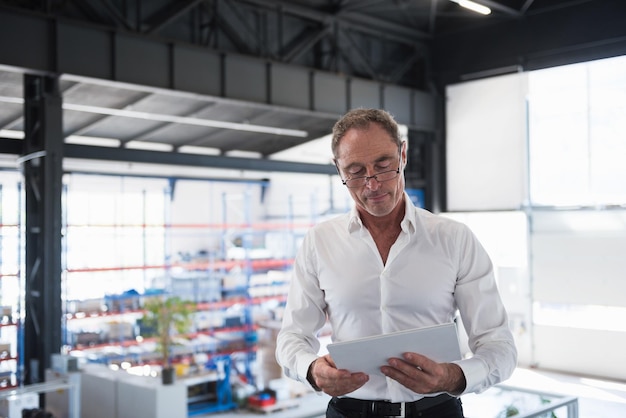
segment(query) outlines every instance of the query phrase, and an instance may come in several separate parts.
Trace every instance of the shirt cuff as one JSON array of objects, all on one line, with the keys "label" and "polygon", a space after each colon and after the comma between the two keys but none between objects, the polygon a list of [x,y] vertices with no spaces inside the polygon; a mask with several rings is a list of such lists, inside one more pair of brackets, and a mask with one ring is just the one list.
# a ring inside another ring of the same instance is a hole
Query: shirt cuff
[{"label": "shirt cuff", "polygon": [[298,380],[303,383],[314,389],[307,380],[307,374],[310,364],[318,358],[320,358],[316,355],[307,353],[303,354],[299,357],[297,366]]},{"label": "shirt cuff", "polygon": [[456,364],[461,368],[465,376],[466,386],[464,390],[461,394],[472,393],[478,391],[482,386],[483,381],[487,378],[488,370],[482,360],[475,358],[471,358],[454,362]]}]

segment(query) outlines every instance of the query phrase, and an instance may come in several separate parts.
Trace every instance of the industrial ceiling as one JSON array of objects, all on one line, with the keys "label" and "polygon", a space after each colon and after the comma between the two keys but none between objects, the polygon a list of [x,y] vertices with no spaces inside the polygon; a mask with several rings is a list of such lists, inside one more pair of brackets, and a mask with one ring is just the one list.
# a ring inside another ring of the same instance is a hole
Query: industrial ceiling
[{"label": "industrial ceiling", "polygon": [[[142,0],[22,1],[0,0],[0,139],[0,153],[18,153],[24,125],[24,74],[59,74],[58,87],[63,103],[63,131],[69,156],[105,155],[111,149],[119,151],[111,159],[130,154],[132,149],[159,148],[168,155],[163,161],[174,162],[183,153],[199,152],[213,154],[237,168],[249,167],[223,156],[246,155],[264,162],[275,154],[328,134],[337,117],[351,107],[365,105],[395,107],[411,130],[434,132],[441,129],[440,102],[447,84],[478,77],[626,54],[626,2],[605,0],[476,0],[491,9],[490,15],[480,15],[449,0],[185,0]],[[276,169],[307,171],[306,165]],[[330,168],[311,168],[322,173]]]}]

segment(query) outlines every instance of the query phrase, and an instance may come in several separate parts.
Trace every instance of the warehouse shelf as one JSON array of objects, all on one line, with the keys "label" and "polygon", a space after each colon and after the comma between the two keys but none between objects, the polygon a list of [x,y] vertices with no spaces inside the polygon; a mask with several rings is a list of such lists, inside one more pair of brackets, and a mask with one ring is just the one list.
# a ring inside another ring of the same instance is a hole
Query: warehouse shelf
[{"label": "warehouse shelf", "polygon": [[132,270],[157,270],[179,268],[189,271],[204,270],[219,270],[223,269],[228,270],[238,267],[244,267],[249,266],[255,270],[259,270],[289,267],[293,263],[293,259],[257,259],[248,261],[244,260],[225,260],[210,262],[199,262],[189,263],[179,262],[168,264],[152,265],[130,266],[114,266],[102,267],[74,268],[66,269],[67,273],[87,273],[110,272]]},{"label": "warehouse shelf", "polygon": [[[257,305],[272,301],[286,302],[286,297],[283,293],[279,295],[275,295],[256,297],[249,299],[243,297],[233,298],[221,301],[207,302],[200,302],[196,304],[197,311],[210,311],[227,308],[242,303],[249,303]],[[140,308],[137,309],[121,311],[77,312],[65,314],[65,320],[84,320],[108,318],[113,318],[125,315],[143,315],[145,311]],[[17,326],[17,324],[9,323],[0,323],[0,328],[7,327]]]},{"label": "warehouse shelf", "polygon": [[[221,339],[218,350],[205,345],[204,352],[212,356],[233,353],[241,364],[241,359],[246,359],[245,373],[252,379],[249,362],[254,360],[257,327],[255,321],[266,319],[264,311],[279,308],[285,303],[288,280],[285,275],[293,266],[293,241],[313,224],[309,221],[296,222],[291,215],[269,222],[251,214],[250,196],[260,190],[258,185],[241,187],[235,192],[231,184],[223,188],[226,192],[214,197],[214,202],[222,201],[222,222],[203,221],[179,216],[177,223],[171,219],[172,189],[162,190],[160,200],[148,192],[122,186],[118,195],[102,193],[103,187],[82,189],[77,195],[70,180],[63,190],[62,288],[63,306],[62,324],[63,352],[74,353],[97,360],[99,351],[136,351],[155,342],[141,334],[139,322],[143,316],[142,301],[153,290],[160,290],[165,294],[196,297],[197,321],[186,336],[193,341],[212,338]],[[17,383],[20,357],[20,327],[12,318],[21,311],[8,291],[22,286],[17,261],[5,259],[0,277],[3,300],[10,298],[11,315],[0,316],[0,345],[11,333],[9,350],[0,361],[0,375],[10,368],[10,384]],[[19,248],[20,222],[7,222],[8,216],[0,220],[0,245]],[[185,250],[178,250],[180,242],[196,241],[210,250],[191,255]],[[207,284],[207,280],[217,284],[206,292],[194,292],[194,280]],[[265,249],[266,236],[271,247],[271,251]],[[134,295],[125,293],[135,288],[138,292]],[[153,286],[160,279],[165,286]],[[14,271],[6,269],[13,264],[17,265]],[[146,181],[142,179],[140,187],[144,189]],[[159,204],[164,210],[159,214]]]},{"label": "warehouse shelf", "polygon": [[22,359],[20,355],[19,345],[21,328],[19,312],[21,306],[20,289],[22,285],[22,280],[20,274],[20,252],[22,247],[20,230],[21,226],[19,221],[21,210],[18,197],[20,192],[20,183],[0,181],[0,390],[15,388],[20,384],[19,375]]},{"label": "warehouse shelf", "polygon": [[[213,312],[217,310],[227,309],[245,303],[255,305],[260,305],[270,302],[276,302],[283,303],[287,300],[285,295],[278,295],[274,296],[256,297],[251,299],[239,298],[216,302],[206,302],[196,304],[196,313],[201,312]],[[78,343],[72,344],[72,351],[93,350],[104,349],[113,345],[120,347],[127,347],[139,345],[145,342],[153,341],[155,339],[132,335],[127,338],[117,339],[114,341],[101,341],[100,337],[87,343]],[[197,330],[183,335],[187,338],[195,338],[202,335],[207,336],[213,336],[220,333],[234,333],[246,331],[255,331],[258,327],[254,324],[248,325],[244,324],[237,326],[208,326],[205,328],[198,328],[198,321],[194,326]],[[91,314],[88,316],[82,316],[75,314],[67,314],[67,319],[79,322],[86,321],[99,321],[105,318],[131,317],[135,320],[143,317],[144,311],[141,309],[136,310],[119,312],[106,312],[99,314]]]},{"label": "warehouse shelf", "polygon": [[[84,362],[112,366],[150,369],[159,372],[161,359],[157,352],[157,341],[144,320],[143,303],[154,296],[174,296],[195,303],[193,323],[172,349],[171,363],[182,367],[206,359],[228,359],[232,371],[253,385],[255,376],[252,365],[256,360],[259,328],[257,323],[273,316],[285,304],[290,272],[294,262],[295,242],[313,224],[309,221],[295,222],[289,214],[283,220],[267,221],[252,215],[249,190],[234,192],[229,184],[225,193],[213,197],[214,214],[192,210],[189,217],[178,215],[176,223],[172,217],[172,210],[177,204],[169,188],[162,196],[162,213],[146,193],[132,196],[131,215],[117,216],[119,203],[106,211],[101,207],[113,199],[108,199],[96,208],[101,215],[90,216],[88,212],[69,212],[64,229],[64,314],[63,319],[64,351]],[[230,408],[229,401],[219,400],[209,408]],[[84,244],[88,242],[107,247],[103,252]],[[91,208],[93,200],[87,194],[80,198]],[[222,217],[221,222],[201,221],[215,215]],[[187,205],[178,211],[190,211]]]},{"label": "warehouse shelf", "polygon": [[[156,339],[147,339],[143,342],[127,341],[118,345],[102,345],[98,347],[90,347],[71,351],[70,355],[84,359],[90,363],[121,366],[130,367],[145,366],[147,365],[161,367],[160,356],[154,351]],[[209,359],[213,358],[238,354],[248,355],[257,351],[257,347],[249,342],[245,344],[243,339],[236,344],[226,345],[220,348],[216,345],[209,347],[206,341],[198,341],[191,339],[184,345],[175,345],[172,356],[172,364],[186,364],[193,361],[193,357],[198,354],[202,354]],[[198,333],[196,338],[202,335]],[[107,351],[102,349],[112,349]]]},{"label": "warehouse shelf", "polygon": [[[104,342],[108,344],[117,344],[135,338],[135,329],[138,321],[143,317],[142,300],[153,296],[153,294],[139,294],[131,296],[121,297],[117,300],[120,305],[113,307],[105,302],[105,298],[94,303],[90,301],[93,307],[85,312],[80,310],[81,306],[76,306],[77,311],[65,313],[66,328],[68,336],[79,335],[81,329],[90,330],[98,329],[102,332],[87,331],[81,338],[93,337],[82,342],[78,339],[72,341],[68,338],[68,346],[74,348],[82,346],[90,346],[99,345]],[[252,297],[239,295],[231,296],[225,294],[223,299],[216,301],[204,301],[195,303],[195,315],[199,315],[205,312],[209,313],[237,308],[243,311],[234,313],[245,317],[244,308],[254,306],[260,306],[272,302],[280,304],[285,302],[287,296],[283,293]],[[230,329],[229,327],[215,322],[218,318],[226,323],[227,319],[221,316],[212,315],[212,322],[208,324],[201,324],[200,317],[196,319],[194,326],[198,331]],[[128,330],[132,328],[133,332],[120,336],[118,332],[114,332],[114,337],[102,336],[104,327],[111,325],[118,327],[122,327],[124,323],[129,323]],[[251,288],[267,293],[268,285],[261,285]],[[239,319],[237,321],[245,324],[245,320]],[[279,289],[285,289],[284,284]],[[100,306],[100,310],[95,309]]]}]

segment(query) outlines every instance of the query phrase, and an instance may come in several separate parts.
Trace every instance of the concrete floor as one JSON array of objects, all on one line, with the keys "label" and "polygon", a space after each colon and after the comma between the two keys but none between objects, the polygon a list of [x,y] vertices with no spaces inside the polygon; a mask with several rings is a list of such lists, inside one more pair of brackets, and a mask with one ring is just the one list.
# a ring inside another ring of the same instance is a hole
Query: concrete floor
[{"label": "concrete floor", "polygon": [[[546,392],[561,396],[572,396],[578,398],[578,417],[583,418],[621,418],[626,417],[626,382],[614,382],[531,369],[518,368],[512,377],[506,383],[507,387],[525,390]],[[285,404],[283,409],[272,412],[256,412],[244,409],[221,413],[203,415],[202,418],[238,418],[251,416],[274,418],[324,418],[329,396],[307,393]],[[485,412],[489,407],[490,402],[494,401],[490,393],[486,392],[478,395],[472,394],[462,397],[466,418],[495,418],[496,413],[492,416]],[[561,409],[557,416],[565,416],[565,409]]]}]

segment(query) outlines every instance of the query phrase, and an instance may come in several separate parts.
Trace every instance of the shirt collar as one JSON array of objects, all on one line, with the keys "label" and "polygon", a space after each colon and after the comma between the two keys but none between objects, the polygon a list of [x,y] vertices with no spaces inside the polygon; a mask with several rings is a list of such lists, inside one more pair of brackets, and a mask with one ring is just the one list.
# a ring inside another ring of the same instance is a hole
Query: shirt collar
[{"label": "shirt collar", "polygon": [[404,191],[405,201],[405,214],[401,224],[402,231],[405,233],[414,232],[417,230],[417,226],[418,222],[416,209],[409,195]]},{"label": "shirt collar", "polygon": [[[407,193],[404,191],[405,199],[405,214],[401,224],[402,231],[406,233],[417,230],[417,211],[415,211],[415,207]],[[348,223],[348,232],[352,233],[364,227],[363,224],[355,205],[353,205],[350,212]]]},{"label": "shirt collar", "polygon": [[352,208],[350,212],[348,223],[348,232],[351,233],[355,232],[360,229],[363,228],[363,224],[359,216],[358,212],[356,208],[356,205],[353,204]]}]

